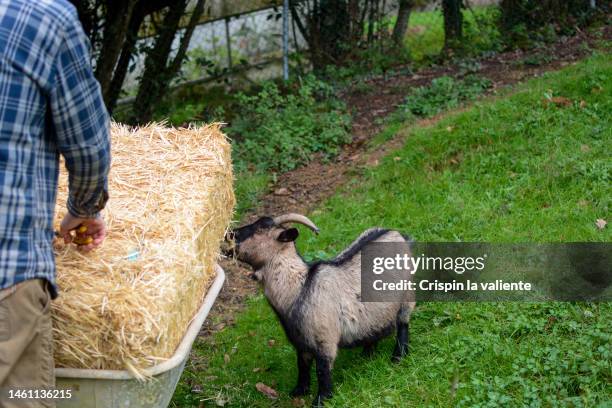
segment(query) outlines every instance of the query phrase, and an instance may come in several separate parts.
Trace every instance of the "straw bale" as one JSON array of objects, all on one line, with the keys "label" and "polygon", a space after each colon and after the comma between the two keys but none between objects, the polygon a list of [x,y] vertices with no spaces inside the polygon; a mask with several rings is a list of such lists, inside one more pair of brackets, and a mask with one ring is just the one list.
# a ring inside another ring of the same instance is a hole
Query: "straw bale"
[{"label": "straw bale", "polygon": [[[53,304],[54,345],[56,367],[104,369],[128,369],[138,377],[142,369],[158,363],[172,355],[199,306],[214,275],[213,265],[218,255],[219,244],[231,219],[235,202],[232,186],[231,146],[217,124],[198,127],[176,129],[154,124],[135,129],[113,123],[111,131],[113,159],[109,183],[110,199],[104,212],[109,232],[102,248],[87,254],[80,254],[73,245],[65,245],[57,239],[54,243],[60,296]],[[61,173],[56,216],[56,230],[66,210],[67,176],[64,168]]]}]

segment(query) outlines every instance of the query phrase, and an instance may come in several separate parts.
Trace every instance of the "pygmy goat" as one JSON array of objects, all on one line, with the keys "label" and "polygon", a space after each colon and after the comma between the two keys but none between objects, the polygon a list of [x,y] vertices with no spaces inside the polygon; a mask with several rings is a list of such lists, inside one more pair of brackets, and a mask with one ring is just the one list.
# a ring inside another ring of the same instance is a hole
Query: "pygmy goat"
[{"label": "pygmy goat", "polygon": [[263,284],[265,295],[278,317],[289,340],[297,351],[298,381],[291,394],[295,396],[308,394],[310,383],[310,370],[313,359],[316,363],[316,370],[319,389],[313,405],[321,405],[324,400],[332,396],[331,370],[339,347],[363,346],[366,354],[371,353],[379,339],[387,336],[397,329],[396,342],[392,357],[397,362],[408,352],[409,320],[415,305],[413,292],[407,292],[401,302],[362,302],[360,297],[361,289],[361,250],[370,242],[408,242],[399,232],[385,229],[373,228],[366,231],[334,259],[307,264],[298,253],[294,242],[298,236],[298,229],[285,227],[289,222],[301,223],[318,234],[318,228],[305,216],[297,214],[287,214],[275,218],[263,217],[253,223],[228,233],[235,243],[233,251],[237,259],[250,265],[254,271],[252,276]]}]

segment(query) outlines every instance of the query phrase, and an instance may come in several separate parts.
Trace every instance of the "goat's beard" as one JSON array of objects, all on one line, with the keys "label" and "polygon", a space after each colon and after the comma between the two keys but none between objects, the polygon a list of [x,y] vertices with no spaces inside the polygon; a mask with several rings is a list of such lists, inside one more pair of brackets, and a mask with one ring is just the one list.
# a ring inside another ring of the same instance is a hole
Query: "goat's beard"
[{"label": "goat's beard", "polygon": [[260,283],[263,283],[261,271],[259,270],[255,270],[249,275],[251,279],[256,281]]},{"label": "goat's beard", "polygon": [[235,259],[250,266],[253,270],[253,271],[257,271],[257,270],[262,268],[265,264],[264,262],[259,261],[248,255],[240,252],[241,251],[237,251],[236,254]]}]

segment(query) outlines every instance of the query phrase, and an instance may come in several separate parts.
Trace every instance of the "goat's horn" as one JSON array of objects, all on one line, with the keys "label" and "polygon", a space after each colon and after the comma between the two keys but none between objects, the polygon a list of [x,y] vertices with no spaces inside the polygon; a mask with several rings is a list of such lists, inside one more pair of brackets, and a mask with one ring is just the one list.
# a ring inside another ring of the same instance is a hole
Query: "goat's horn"
[{"label": "goat's horn", "polygon": [[287,224],[285,223],[293,222],[305,225],[313,231],[318,234],[319,230],[317,226],[308,218],[306,216],[294,213],[290,213],[281,215],[274,218],[274,222],[278,225]]}]

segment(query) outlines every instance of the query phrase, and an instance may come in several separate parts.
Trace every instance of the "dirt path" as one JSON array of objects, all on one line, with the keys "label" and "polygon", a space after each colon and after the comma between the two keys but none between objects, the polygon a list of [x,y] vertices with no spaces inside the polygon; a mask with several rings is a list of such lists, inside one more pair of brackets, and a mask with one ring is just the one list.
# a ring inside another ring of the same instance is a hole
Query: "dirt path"
[{"label": "dirt path", "polygon": [[[445,75],[456,77],[461,75],[461,67],[455,63],[422,70],[414,74],[372,79],[364,81],[369,92],[359,93],[348,90],[342,97],[353,111],[352,140],[332,162],[326,163],[314,161],[305,166],[281,175],[268,194],[262,198],[260,208],[247,216],[245,221],[252,221],[262,215],[275,215],[287,212],[307,213],[335,192],[355,171],[377,165],[379,160],[387,154],[403,145],[407,134],[403,131],[373,151],[368,151],[367,142],[381,131],[383,127],[379,121],[395,110],[412,88],[429,84],[433,79]],[[598,40],[612,40],[612,27],[607,26],[592,34],[582,33],[549,46],[544,56],[541,50],[528,52],[516,51],[503,53],[479,61],[479,69],[471,71],[492,80],[491,93],[504,86],[511,85],[546,72],[560,69],[585,57],[597,46]],[[226,272],[226,283],[200,334],[206,335],[233,324],[236,313],[243,308],[247,297],[257,292],[256,284],[248,277],[248,271],[233,262],[223,261],[222,265]],[[527,59],[542,61],[542,65],[530,66],[522,63]],[[423,119],[420,124],[424,125],[433,123],[439,118]]]}]

